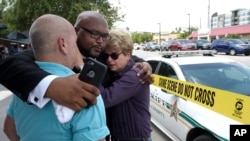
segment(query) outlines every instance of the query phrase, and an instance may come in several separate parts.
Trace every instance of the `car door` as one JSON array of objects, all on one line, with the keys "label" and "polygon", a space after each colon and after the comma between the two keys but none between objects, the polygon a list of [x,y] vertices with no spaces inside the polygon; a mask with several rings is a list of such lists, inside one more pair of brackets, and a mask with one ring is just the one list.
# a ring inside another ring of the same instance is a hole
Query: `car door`
[{"label": "car door", "polygon": [[144,49],[146,51],[150,50],[149,49],[149,43],[146,43]]},{"label": "car door", "polygon": [[224,40],[222,48],[223,53],[224,52],[228,52],[230,48],[230,44],[232,44],[228,41],[230,40]]},{"label": "car door", "polygon": [[170,49],[168,50],[175,51],[176,51],[178,47],[178,42],[174,40],[172,41],[171,42],[168,48]]},{"label": "car door", "polygon": [[226,40],[220,40],[219,42],[218,40],[217,49],[219,52],[226,52],[229,48],[229,42]]},{"label": "car door", "polygon": [[[180,116],[179,115],[184,108],[185,110],[186,100],[183,99],[173,94],[171,94],[164,90],[160,88],[153,85],[151,85],[150,88],[151,99],[150,102],[150,110],[152,118],[151,118],[153,123],[162,130],[165,134],[169,135],[176,137],[177,140],[184,140],[186,137],[187,129],[183,127]],[[177,79],[178,77],[173,68],[168,64],[164,62],[158,61],[149,61],[149,63],[152,67],[153,69],[153,73],[156,74],[163,76],[172,78]]]}]

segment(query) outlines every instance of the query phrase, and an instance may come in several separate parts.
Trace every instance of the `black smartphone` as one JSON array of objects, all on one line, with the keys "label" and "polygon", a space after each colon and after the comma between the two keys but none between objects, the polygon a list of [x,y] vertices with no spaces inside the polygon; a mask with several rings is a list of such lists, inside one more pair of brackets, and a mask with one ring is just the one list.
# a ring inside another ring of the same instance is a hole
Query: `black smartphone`
[{"label": "black smartphone", "polygon": [[105,75],[107,71],[107,66],[104,64],[100,62],[93,58],[89,57],[85,59],[83,68],[80,73],[79,78],[80,80],[93,85],[97,87],[99,87],[99,86],[103,80]]}]

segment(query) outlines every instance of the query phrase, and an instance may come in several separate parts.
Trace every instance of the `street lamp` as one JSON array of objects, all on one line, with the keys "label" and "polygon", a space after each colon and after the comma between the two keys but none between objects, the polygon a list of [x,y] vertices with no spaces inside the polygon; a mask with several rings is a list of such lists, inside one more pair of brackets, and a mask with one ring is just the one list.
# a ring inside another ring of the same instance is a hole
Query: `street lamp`
[{"label": "street lamp", "polygon": [[189,35],[190,33],[190,13],[188,13],[189,19]]},{"label": "street lamp", "polygon": [[156,23],[159,24],[159,41],[160,51],[162,51],[161,46],[161,23]]}]

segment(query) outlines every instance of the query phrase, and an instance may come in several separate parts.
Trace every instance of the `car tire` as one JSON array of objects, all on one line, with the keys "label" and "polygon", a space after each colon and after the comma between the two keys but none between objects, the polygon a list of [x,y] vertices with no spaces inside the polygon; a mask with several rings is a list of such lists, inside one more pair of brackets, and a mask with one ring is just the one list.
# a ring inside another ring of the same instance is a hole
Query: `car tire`
[{"label": "car tire", "polygon": [[249,56],[249,53],[244,53],[245,56]]},{"label": "car tire", "polygon": [[200,135],[197,137],[192,140],[194,141],[217,141],[219,140],[214,137],[208,134],[203,134],[201,135]]},{"label": "car tire", "polygon": [[214,54],[217,54],[219,52],[217,50],[213,48],[212,50]]},{"label": "car tire", "polygon": [[235,49],[230,49],[229,54],[233,56],[237,55],[236,54],[236,53]]}]

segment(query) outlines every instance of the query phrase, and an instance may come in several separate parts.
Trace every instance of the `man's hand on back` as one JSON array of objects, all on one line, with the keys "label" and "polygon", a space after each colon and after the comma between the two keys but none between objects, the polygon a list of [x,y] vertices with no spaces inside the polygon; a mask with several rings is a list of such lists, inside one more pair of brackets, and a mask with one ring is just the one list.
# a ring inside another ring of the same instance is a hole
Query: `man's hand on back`
[{"label": "man's hand on back", "polygon": [[67,77],[62,78],[58,78],[54,79],[48,88],[46,92],[45,96],[52,99],[58,103],[67,107],[70,108],[75,111],[79,111],[83,108],[88,106],[91,104],[96,104],[97,100],[96,98],[100,93],[99,89],[96,87],[87,83],[83,82],[78,79],[79,74],[75,74]]},{"label": "man's hand on back", "polygon": [[138,67],[142,69],[138,72],[137,76],[138,75],[140,77],[142,77],[140,81],[143,83],[145,83],[152,84],[153,82],[152,69],[149,63],[145,62],[139,62],[135,63],[134,67]]}]

